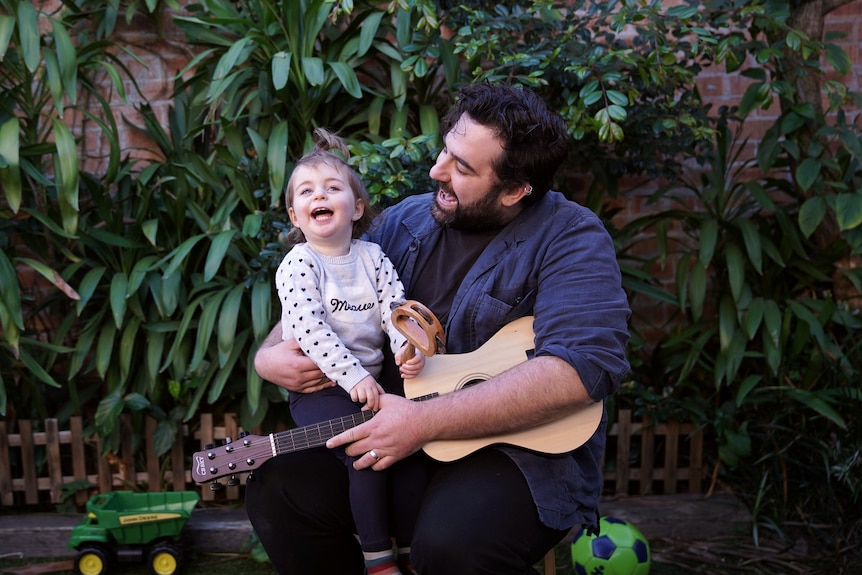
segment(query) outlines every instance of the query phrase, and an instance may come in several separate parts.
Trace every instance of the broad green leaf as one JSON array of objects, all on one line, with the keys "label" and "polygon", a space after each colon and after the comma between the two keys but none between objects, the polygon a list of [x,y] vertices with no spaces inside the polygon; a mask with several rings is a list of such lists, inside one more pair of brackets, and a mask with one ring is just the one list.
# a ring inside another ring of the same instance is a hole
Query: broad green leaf
[{"label": "broad green leaf", "polygon": [[796,179],[797,183],[803,191],[808,191],[817,179],[820,173],[821,167],[821,162],[815,158],[807,158],[800,163],[796,170]]},{"label": "broad green leaf", "polygon": [[762,380],[762,376],[758,375],[748,375],[740,385],[735,398],[735,405],[738,407],[742,406],[747,396]]},{"label": "broad green leaf", "polygon": [[323,61],[319,58],[315,57],[302,57],[302,67],[305,78],[311,86],[319,86],[323,84],[325,80]]},{"label": "broad green leaf", "polygon": [[245,289],[243,284],[239,284],[233,288],[225,299],[219,314],[218,323],[218,334],[217,332],[219,364],[224,369],[232,352],[236,337],[236,330],[238,321],[239,311]]},{"label": "broad green leaf", "polygon": [[209,281],[218,273],[226,252],[230,248],[231,242],[236,234],[236,230],[230,229],[218,233],[212,240],[206,260],[204,271],[204,281]]},{"label": "broad green leaf", "polygon": [[96,370],[100,378],[104,380],[110,364],[116,336],[117,328],[116,324],[111,322],[103,322],[101,328],[96,348],[95,361]]},{"label": "broad green leaf", "polygon": [[625,107],[629,103],[626,95],[616,90],[609,90],[605,92],[605,96],[614,104],[621,107]]},{"label": "broad green leaf", "polygon": [[20,330],[24,330],[24,324],[21,306],[21,296],[17,272],[13,263],[9,260],[5,251],[0,250],[0,285],[2,285],[2,289],[0,289],[0,305],[5,308],[5,312],[8,316],[0,324],[3,330],[11,329],[14,324]]},{"label": "broad green leaf", "polygon": [[764,300],[764,319],[765,329],[764,333],[766,338],[778,349],[780,345],[781,324],[782,320],[781,312],[775,301],[771,300]]},{"label": "broad green leaf", "polygon": [[122,327],[127,304],[128,286],[128,276],[122,272],[117,272],[112,276],[110,288],[110,305],[116,328],[119,329]]},{"label": "broad green leaf", "polygon": [[397,62],[393,61],[390,65],[390,75],[391,91],[397,110],[401,110],[403,108],[407,95],[407,88],[408,80],[407,75],[401,68]]},{"label": "broad green leaf", "polygon": [[188,255],[202,239],[206,237],[206,234],[198,234],[184,240],[180,245],[175,248],[158,262],[155,267],[159,267],[167,262],[168,264],[163,273],[164,279],[172,275],[180,269]]},{"label": "broad green leaf", "polygon": [[65,108],[65,101],[63,89],[63,82],[61,76],[59,64],[56,55],[48,50],[44,57],[44,64],[47,74],[49,90],[51,94],[58,116],[63,119]]},{"label": "broad green leaf", "polygon": [[128,381],[133,359],[138,356],[138,351],[135,346],[141,324],[141,320],[135,316],[131,316],[121,336],[119,348],[119,364],[121,381]]},{"label": "broad green leaf", "polygon": [[0,15],[0,63],[4,60],[7,52],[10,40],[14,31],[16,19],[14,16],[8,15]]},{"label": "broad green leaf", "polygon": [[90,361],[92,355],[91,351],[97,332],[98,325],[103,317],[107,315],[104,309],[94,311],[96,312],[89,318],[91,322],[89,327],[80,332],[75,342],[75,351],[71,354],[71,358],[69,362],[68,376],[70,379],[79,373],[85,361]]},{"label": "broad green leaf", "polygon": [[20,48],[23,54],[25,64],[30,73],[35,73],[42,59],[40,47],[41,40],[38,24],[38,16],[33,2],[29,0],[21,0],[18,4],[18,32],[20,43]]},{"label": "broad green leaf", "polygon": [[762,266],[763,250],[760,235],[757,227],[750,219],[740,218],[735,222],[742,234],[744,243],[749,261],[758,273],[762,273]]},{"label": "broad green leaf", "polygon": [[177,426],[176,422],[169,420],[160,420],[157,425],[153,435],[153,448],[156,456],[161,456],[170,452],[177,439]]},{"label": "broad green leaf", "polygon": [[102,280],[102,278],[105,274],[105,266],[99,266],[87,272],[78,287],[78,294],[82,297],[75,303],[75,313],[80,317],[81,313],[87,305]]},{"label": "broad green leaf", "polygon": [[213,82],[221,80],[229,76],[237,65],[244,63],[252,51],[254,41],[252,37],[248,36],[244,36],[232,44],[230,48],[221,56],[213,74]]},{"label": "broad green leaf", "polygon": [[62,387],[42,366],[37,360],[24,349],[20,349],[20,359],[31,375],[35,377],[41,382],[51,387],[58,388]]},{"label": "broad green leaf", "polygon": [[158,381],[157,377],[159,373],[159,368],[164,350],[166,337],[165,333],[149,330],[147,334],[146,355],[146,365],[151,387]]},{"label": "broad green leaf", "polygon": [[180,303],[181,295],[180,291],[182,284],[182,273],[176,272],[166,276],[162,275],[160,279],[161,291],[160,298],[163,308],[168,316],[173,315]]},{"label": "broad green leaf", "polygon": [[854,192],[848,193],[840,193],[836,198],[835,211],[839,226],[841,230],[849,230],[857,228],[862,222],[862,193]]},{"label": "broad green leaf", "polygon": [[422,105],[420,108],[420,125],[423,135],[435,135],[439,134],[439,119],[436,108],[430,105]]},{"label": "broad green leaf", "polygon": [[288,83],[290,72],[291,52],[277,52],[273,57],[271,67],[274,88],[277,90],[283,89]]},{"label": "broad green leaf", "polygon": [[742,117],[746,117],[749,114],[756,108],[763,105],[764,101],[761,92],[766,83],[760,82],[754,82],[747,87],[740,101],[739,109],[739,113]]},{"label": "broad green leaf", "polygon": [[285,187],[287,182],[286,176],[287,160],[288,125],[286,121],[282,121],[274,126],[267,146],[267,162],[269,166],[270,201],[272,205],[277,205],[285,191]]},{"label": "broad green leaf", "polygon": [[31,258],[20,257],[17,261],[26,265],[39,273],[68,297],[73,300],[79,300],[80,296],[62,277],[59,273],[47,265]]},{"label": "broad green leaf", "polygon": [[[244,351],[244,347],[248,338],[248,330],[243,330],[237,336],[232,347],[231,353],[222,369],[218,369],[216,377],[213,379],[207,396],[209,403],[214,404],[218,402],[225,385],[230,377],[233,367],[241,353]],[[213,368],[219,367],[214,364]]]},{"label": "broad green leaf", "polygon": [[713,218],[701,220],[699,238],[699,260],[705,267],[711,264],[718,238],[718,224],[717,220]]},{"label": "broad green leaf", "polygon": [[157,236],[159,223],[158,219],[151,219],[143,222],[141,226],[142,232],[151,245],[158,248],[157,240],[156,242]]},{"label": "broad green leaf", "polygon": [[22,202],[22,182],[19,161],[19,119],[13,116],[0,125],[0,183],[9,206],[13,212],[17,214]]},{"label": "broad green leaf", "polygon": [[719,303],[719,315],[718,319],[719,327],[719,336],[720,348],[723,352],[729,347],[737,328],[737,312],[735,303],[730,297],[724,296]]},{"label": "broad green leaf", "polygon": [[97,427],[107,433],[113,430],[122,413],[124,405],[120,389],[115,389],[103,398],[98,405],[95,418]]},{"label": "broad green leaf", "polygon": [[[204,299],[204,304],[200,310],[195,341],[194,351],[188,367],[192,371],[197,370],[206,357],[221,305],[228,291],[224,289],[208,295]],[[184,323],[193,324],[192,320],[186,321],[186,317],[193,317],[197,310],[198,305],[187,307],[184,314]]]},{"label": "broad green leaf", "polygon": [[845,420],[835,409],[835,408],[825,401],[814,392],[802,389],[791,389],[787,391],[789,396],[803,405],[821,414],[841,429],[846,429],[847,427]]},{"label": "broad green leaf", "polygon": [[764,313],[764,303],[762,297],[758,297],[753,299],[745,314],[744,321],[744,328],[749,339],[752,339],[756,334],[762,322]]},{"label": "broad green leaf", "polygon": [[345,91],[353,97],[358,99],[362,97],[362,90],[354,70],[349,64],[342,62],[329,62],[330,67],[338,78]]},{"label": "broad green leaf", "polygon": [[67,126],[60,120],[55,118],[52,123],[54,137],[57,153],[55,157],[55,167],[58,186],[58,196],[62,217],[64,230],[73,234],[77,233],[78,210],[78,183],[79,179],[77,147],[73,135]]},{"label": "broad green leaf", "polygon": [[372,13],[365,18],[361,25],[358,50],[357,55],[360,57],[364,56],[373,44],[382,19],[384,15],[383,11],[378,10]]},{"label": "broad green leaf", "polygon": [[251,290],[251,313],[253,333],[255,341],[260,341],[264,339],[271,329],[272,291],[268,282],[258,281],[253,283]]},{"label": "broad green leaf", "polygon": [[[65,90],[65,94],[68,99],[70,104],[74,106],[77,102],[78,78],[78,63],[76,51],[68,32],[62,23],[54,18],[50,18],[56,49],[56,55],[63,86]],[[58,109],[63,108],[60,105]]]},{"label": "broad green leaf", "polygon": [[798,221],[801,231],[806,238],[812,237],[811,235],[821,223],[827,212],[828,206],[826,201],[821,196],[815,196],[806,200],[800,208],[798,216]]},{"label": "broad green leaf", "polygon": [[825,350],[829,349],[829,342],[825,332],[821,323],[817,316],[807,307],[801,302],[794,300],[788,300],[787,305],[797,317],[800,320],[806,323],[811,334],[817,342],[819,346]]},{"label": "broad green leaf", "polygon": [[261,392],[263,387],[263,381],[254,368],[254,354],[257,349],[253,348],[250,351],[247,363],[246,386],[246,400],[252,414],[256,413],[260,403]]},{"label": "broad green leaf", "polygon": [[846,51],[836,44],[830,43],[824,44],[827,60],[842,77],[849,74],[852,68],[852,62]]},{"label": "broad green leaf", "polygon": [[745,282],[745,262],[740,249],[735,243],[731,242],[726,245],[724,250],[729,282],[734,301],[739,301]]},{"label": "broad green leaf", "polygon": [[13,357],[20,358],[20,330],[13,320],[10,316],[5,304],[0,301],[0,327],[4,328],[3,339],[4,344],[11,348]]},{"label": "broad green leaf", "polygon": [[699,320],[702,316],[708,282],[706,269],[700,260],[695,260],[691,263],[689,275],[689,296],[691,303],[692,314],[695,320]]},{"label": "broad green leaf", "polygon": [[153,255],[147,255],[137,261],[129,275],[128,295],[130,296],[137,292],[152,269],[157,260],[157,256]]}]

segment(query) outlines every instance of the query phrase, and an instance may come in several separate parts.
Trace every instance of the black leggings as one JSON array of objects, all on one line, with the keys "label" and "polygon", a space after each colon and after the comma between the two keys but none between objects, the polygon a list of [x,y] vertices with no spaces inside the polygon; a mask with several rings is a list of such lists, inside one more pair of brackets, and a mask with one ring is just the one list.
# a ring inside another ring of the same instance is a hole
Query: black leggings
[{"label": "black leggings", "polygon": [[[349,498],[355,525],[363,551],[372,552],[390,551],[392,547],[391,536],[399,547],[409,546],[411,540],[422,493],[427,481],[427,471],[417,456],[409,458],[390,473],[389,469],[378,473],[370,469],[356,470],[353,466],[354,458],[347,455],[344,447],[332,449],[331,454],[338,458],[347,469],[349,484]],[[336,386],[310,394],[291,394],[290,408],[293,420],[298,426],[306,426],[349,415],[360,413],[361,406],[352,401],[348,392]]]},{"label": "black leggings", "polygon": [[[532,566],[564,537],[568,530],[555,530],[541,524],[528,487],[520,471],[507,455],[494,449],[485,449],[452,464],[436,466],[423,500],[412,543],[412,563],[421,575],[527,575],[533,573]],[[278,574],[327,575],[363,575],[364,566],[350,512],[347,474],[343,465],[323,448],[273,458],[254,473],[246,487],[246,506],[249,517]],[[391,468],[393,482],[397,480],[398,464]]]}]

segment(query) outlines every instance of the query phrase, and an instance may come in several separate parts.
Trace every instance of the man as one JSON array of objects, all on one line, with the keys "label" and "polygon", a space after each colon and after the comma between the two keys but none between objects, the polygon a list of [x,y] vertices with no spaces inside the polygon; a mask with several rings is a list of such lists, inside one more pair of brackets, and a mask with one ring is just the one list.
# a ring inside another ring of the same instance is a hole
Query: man
[{"label": "man", "polygon": [[[382,395],[376,417],[329,440],[327,447],[345,445],[357,468],[398,470],[398,461],[417,452],[432,440],[480,438],[552,422],[609,397],[629,371],[625,355],[629,310],[611,240],[597,215],[549,190],[553,175],[566,156],[566,124],[532,92],[513,87],[484,84],[464,88],[443,123],[444,147],[430,173],[438,186],[437,193],[410,197],[384,212],[369,238],[380,244],[398,270],[408,297],[426,304],[445,326],[448,354],[475,351],[511,320],[534,315],[535,355],[515,367],[480,384],[427,401],[413,402],[393,394]],[[412,542],[412,564],[420,575],[524,574],[573,527],[597,525],[602,479],[600,462],[606,443],[605,413],[597,430],[584,445],[562,455],[546,455],[511,446],[494,446],[479,450],[455,462],[435,466],[423,498]],[[259,469],[246,488],[247,513],[279,573],[359,574],[363,571],[347,502],[345,471],[326,461],[324,448],[275,458]],[[261,376],[294,392],[319,390],[322,374],[287,342],[259,350],[254,364]]]}]

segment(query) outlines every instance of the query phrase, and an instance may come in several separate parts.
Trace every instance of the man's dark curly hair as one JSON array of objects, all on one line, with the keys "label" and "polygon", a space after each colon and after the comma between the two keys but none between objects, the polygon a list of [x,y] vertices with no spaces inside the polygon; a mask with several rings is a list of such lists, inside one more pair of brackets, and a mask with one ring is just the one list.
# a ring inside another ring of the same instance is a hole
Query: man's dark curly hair
[{"label": "man's dark curly hair", "polygon": [[550,189],[554,175],[567,154],[568,136],[566,124],[559,115],[549,110],[544,101],[532,91],[526,88],[499,84],[480,83],[463,87],[455,104],[441,122],[442,133],[446,134],[452,129],[463,114],[467,114],[472,120],[492,130],[501,141],[504,152],[494,167],[497,176],[503,187],[515,187],[527,183],[533,187],[533,192],[521,201],[527,205],[534,202]]}]

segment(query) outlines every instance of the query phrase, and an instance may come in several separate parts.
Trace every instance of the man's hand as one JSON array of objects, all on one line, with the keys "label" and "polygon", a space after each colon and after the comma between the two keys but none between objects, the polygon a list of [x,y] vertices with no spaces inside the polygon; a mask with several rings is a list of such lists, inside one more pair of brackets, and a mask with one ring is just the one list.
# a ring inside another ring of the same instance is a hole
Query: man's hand
[{"label": "man's hand", "polygon": [[312,360],[303,354],[296,340],[281,341],[281,327],[277,324],[256,353],[254,360],[254,368],[262,378],[288,390],[292,392],[307,393],[315,392],[336,385],[328,379]]},{"label": "man's hand", "polygon": [[397,461],[418,451],[428,441],[421,436],[422,426],[417,420],[419,404],[393,394],[384,394],[379,397],[379,412],[369,421],[345,431],[327,441],[326,446],[330,448],[345,445],[347,454],[357,458],[353,464],[356,469],[372,468],[379,471],[389,467]]}]

